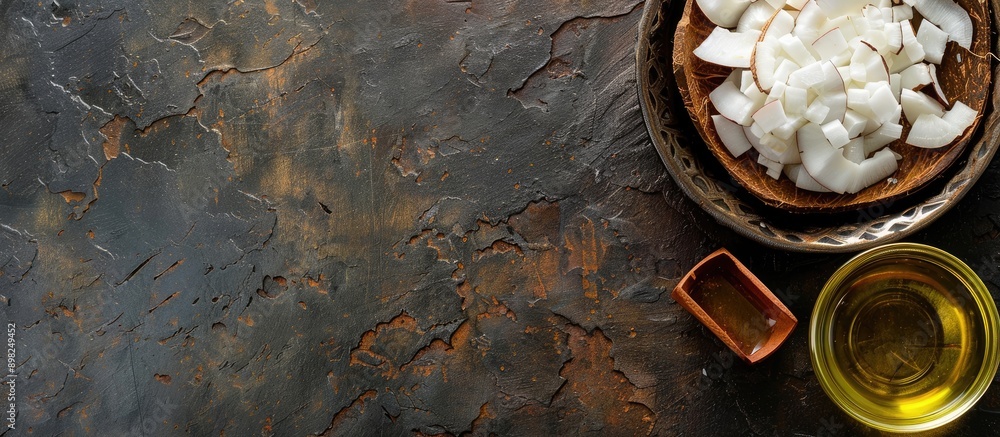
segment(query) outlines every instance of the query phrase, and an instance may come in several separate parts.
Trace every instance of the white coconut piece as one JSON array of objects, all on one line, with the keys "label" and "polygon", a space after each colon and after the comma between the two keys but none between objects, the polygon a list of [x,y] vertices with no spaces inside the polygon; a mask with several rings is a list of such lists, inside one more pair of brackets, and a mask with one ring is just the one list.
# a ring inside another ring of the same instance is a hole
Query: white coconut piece
[{"label": "white coconut piece", "polygon": [[869,3],[870,0],[815,0],[817,5],[827,17],[837,17],[850,14],[856,12]]},{"label": "white coconut piece", "polygon": [[861,136],[865,136],[869,135],[873,133],[883,126],[878,121],[872,118],[868,118],[864,129],[861,134]]},{"label": "white coconut piece", "polygon": [[[834,64],[839,68],[849,66],[850,60],[852,55],[852,51],[848,50],[843,52],[840,54],[830,59],[830,61]],[[845,75],[844,77],[849,77],[849,75]]]},{"label": "white coconut piece", "polygon": [[819,94],[834,93],[846,93],[846,85],[845,80],[841,75],[840,71],[836,65],[832,62],[824,62],[821,66],[823,74],[823,81],[817,84],[813,87]]},{"label": "white coconut piece", "polygon": [[753,120],[758,124],[764,132],[769,133],[785,124],[788,120],[784,110],[781,100],[775,100],[765,104],[752,115]]},{"label": "white coconut piece", "polygon": [[819,192],[832,192],[830,190],[819,183],[813,178],[808,173],[800,164],[797,173],[797,177],[794,183],[798,188],[810,191]]},{"label": "white coconut piece", "polygon": [[876,120],[880,123],[884,123],[890,121],[898,121],[898,119],[891,120],[899,104],[892,93],[891,88],[887,82],[878,82],[872,87],[875,89],[869,91],[871,95],[870,102],[871,111],[874,115]]},{"label": "white coconut piece", "polygon": [[820,126],[809,122],[798,131],[798,141],[803,167],[809,175],[821,185],[840,194],[845,193],[852,185],[858,169],[858,165],[846,159],[840,150],[833,147],[826,139]]},{"label": "white coconut piece", "polygon": [[909,133],[906,139],[906,143],[921,148],[939,148],[950,144],[959,134],[955,125],[934,114],[923,114],[913,122]]},{"label": "white coconut piece", "polygon": [[752,72],[747,69],[737,69],[733,72],[739,72],[740,76],[739,88],[745,95],[748,88],[756,86],[753,80]]},{"label": "white coconut piece", "polygon": [[790,12],[783,9],[779,9],[774,14],[767,26],[763,31],[765,34],[765,38],[772,38],[777,39],[784,35],[792,32],[795,26],[795,17]]},{"label": "white coconut piece", "polygon": [[869,82],[888,81],[890,73],[885,60],[875,47],[865,41],[861,41],[851,57],[850,64],[851,80],[858,82]]},{"label": "white coconut piece", "polygon": [[911,20],[914,16],[912,7],[907,4],[901,4],[892,6],[893,14],[893,20],[899,22]]},{"label": "white coconut piece", "polygon": [[918,90],[927,85],[931,84],[932,80],[928,64],[913,64],[898,74],[900,74],[900,84],[902,88],[914,90]]},{"label": "white coconut piece", "polygon": [[813,123],[819,124],[824,122],[830,113],[830,109],[821,99],[817,98],[807,108],[803,115],[805,119]]},{"label": "white coconut piece", "polygon": [[795,62],[789,59],[781,59],[774,71],[773,76],[773,82],[772,87],[779,83],[786,82],[791,74],[801,68]]},{"label": "white coconut piece", "polygon": [[834,120],[822,125],[821,128],[825,136],[832,146],[836,148],[842,147],[851,141],[848,131],[840,120]]},{"label": "white coconut piece", "polygon": [[732,82],[726,81],[710,93],[709,98],[716,109],[725,117],[742,125],[749,125],[754,111],[754,101],[741,92]]},{"label": "white coconut piece", "polygon": [[945,111],[944,107],[934,99],[926,94],[908,89],[902,90],[901,103],[903,112],[907,120],[914,121],[918,119],[920,115],[927,114],[933,114],[940,117],[944,115]]},{"label": "white coconut piece", "polygon": [[873,47],[878,52],[881,54],[889,53],[893,51],[889,48],[889,38],[884,31],[884,22],[882,25],[871,29],[861,36],[861,40],[865,43]]},{"label": "white coconut piece", "polygon": [[849,109],[861,115],[867,119],[874,117],[874,113],[872,111],[870,102],[871,96],[867,89],[859,88],[851,88],[847,90],[848,103],[847,104]]},{"label": "white coconut piece", "polygon": [[828,107],[829,111],[827,115],[820,124],[824,124],[834,120],[842,120],[847,109],[847,94],[844,80],[836,66],[831,62],[827,62],[822,65],[824,76],[824,81],[814,87],[817,93],[817,101]]},{"label": "white coconut piece", "polygon": [[793,165],[785,165],[783,171],[786,176],[792,183],[796,183],[799,174],[801,170],[801,164],[795,164]]},{"label": "white coconut piece", "polygon": [[923,17],[936,25],[949,35],[949,39],[956,42],[962,47],[968,49],[972,46],[973,26],[970,15],[962,7],[952,0],[913,0],[913,6]]},{"label": "white coconut piece", "polygon": [[830,30],[825,33],[812,42],[812,49],[819,55],[820,59],[830,59],[848,50],[848,43],[839,27]]},{"label": "white coconut piece", "polygon": [[756,142],[751,139],[751,143],[758,152],[773,161],[783,164],[797,164],[801,162],[797,145],[794,137],[788,140],[782,139],[770,133],[766,133]]},{"label": "white coconut piece", "polygon": [[743,128],[739,124],[720,115],[713,115],[712,118],[715,129],[727,150],[731,153],[733,157],[739,157],[747,151],[751,149],[752,147],[745,134]]},{"label": "white coconut piece", "polygon": [[758,158],[757,163],[763,166],[767,169],[766,174],[776,180],[779,178],[784,167],[784,165],[778,162],[769,160],[763,155],[759,155]]},{"label": "white coconut piece", "polygon": [[754,111],[755,111],[765,104],[767,101],[768,94],[761,91],[755,86],[751,86],[743,93],[748,97],[754,102]]},{"label": "white coconut piece", "polygon": [[845,114],[843,125],[848,132],[848,136],[851,138],[855,138],[862,134],[867,125],[868,118],[853,110],[848,109]]},{"label": "white coconut piece", "polygon": [[734,83],[737,87],[741,87],[742,81],[742,73],[743,69],[736,68],[738,69],[733,69],[727,77],[726,80],[727,81]]},{"label": "white coconut piece", "polygon": [[775,73],[778,63],[778,55],[780,51],[780,44],[777,38],[766,38],[757,44],[752,54],[753,60],[751,69],[757,88],[764,92],[768,92],[775,82]]},{"label": "white coconut piece", "polygon": [[843,79],[844,79],[845,85],[849,86],[853,82],[850,77],[851,77],[849,59],[847,59],[844,65],[836,64],[837,66],[838,72]]},{"label": "white coconut piece", "polygon": [[784,104],[786,113],[791,114],[802,115],[809,104],[809,94],[807,89],[788,85],[784,90]]},{"label": "white coconut piece", "polygon": [[956,101],[951,109],[946,112],[942,118],[946,121],[952,124],[959,135],[964,134],[967,129],[973,125],[978,115],[977,111],[969,107],[960,101]]},{"label": "white coconut piece", "polygon": [[948,39],[948,34],[936,26],[931,21],[923,20],[916,34],[916,39],[922,46],[925,52],[925,60],[937,64],[942,62]]},{"label": "white coconut piece", "polygon": [[882,11],[877,5],[869,4],[862,9],[862,15],[868,22],[870,29],[881,29],[886,21],[882,14]]},{"label": "white coconut piece", "polygon": [[867,31],[871,29],[869,21],[865,18],[859,15],[852,15],[848,17],[851,23],[854,28],[854,35],[864,35]]},{"label": "white coconut piece", "polygon": [[861,162],[858,166],[854,183],[848,188],[847,193],[856,193],[863,189],[887,178],[898,169],[897,161],[893,152],[887,148],[875,153],[872,157]]},{"label": "white coconut piece", "polygon": [[884,21],[888,23],[896,21],[893,15],[893,10],[892,12],[891,4],[883,3],[885,2],[881,2],[877,5],[879,9]]},{"label": "white coconut piece", "polygon": [[795,24],[792,34],[804,41],[809,42],[813,41],[820,36],[825,25],[828,20],[827,16],[814,0],[809,0],[801,9],[795,20]]},{"label": "white coconut piece", "polygon": [[901,97],[901,92],[902,88],[900,80],[900,73],[894,73],[890,75],[889,80],[889,84],[893,95],[898,102]]},{"label": "white coconut piece", "polygon": [[827,21],[822,29],[822,33],[824,33],[837,27],[847,41],[851,41],[850,40],[859,36],[854,27],[852,21],[852,16],[845,16],[835,17],[828,20]]},{"label": "white coconut piece", "polygon": [[782,174],[782,170],[784,166],[780,164],[777,164],[781,167],[768,167],[766,174],[776,180],[778,180]]},{"label": "white coconut piece", "polygon": [[757,41],[760,36],[760,31],[751,30],[746,32],[732,32],[721,27],[716,27],[702,43],[693,51],[694,55],[708,62],[724,66],[738,68],[750,68],[750,63]]},{"label": "white coconut piece", "polygon": [[867,82],[889,82],[891,75],[885,58],[881,54],[877,53],[870,57],[864,65]]},{"label": "white coconut piece", "polygon": [[847,111],[847,96],[845,92],[841,91],[842,92],[825,94],[818,96],[817,100],[830,109],[826,117],[822,121],[822,123],[827,123],[834,120],[842,121]]},{"label": "white coconut piece", "polygon": [[787,85],[783,82],[776,82],[772,87],[765,100],[765,104],[769,103],[776,100],[780,100],[784,101],[784,95]]},{"label": "white coconut piece", "polygon": [[881,125],[874,131],[864,136],[864,146],[866,155],[878,150],[895,141],[901,138],[903,129],[901,124],[889,122]]},{"label": "white coconut piece", "polygon": [[767,22],[777,9],[764,1],[753,1],[743,13],[739,20],[736,29],[739,32],[745,32],[751,30],[761,31]]},{"label": "white coconut piece", "polygon": [[897,22],[884,23],[883,33],[885,34],[886,38],[887,49],[894,53],[898,53],[902,48],[903,43],[902,38],[902,30],[901,23]]},{"label": "white coconut piece", "polygon": [[917,38],[909,21],[901,23],[903,49],[901,54],[906,56],[904,58],[912,64],[920,62],[925,59],[925,51],[922,45]]},{"label": "white coconut piece", "polygon": [[714,24],[721,27],[730,28],[736,27],[742,15],[751,3],[751,0],[696,0],[696,3],[708,19]]},{"label": "white coconut piece", "polygon": [[789,12],[778,8],[763,29],[762,33],[752,53],[752,59],[751,68],[758,88],[765,92],[769,91],[775,80],[774,75],[776,68],[780,63],[779,55],[782,51],[780,37],[791,32],[794,26],[795,19]]},{"label": "white coconut piece", "polygon": [[811,64],[804,66],[789,76],[788,83],[789,85],[806,89],[815,87],[824,81],[826,77],[823,66],[824,63],[818,61]]},{"label": "white coconut piece", "polygon": [[783,140],[790,141],[793,137],[799,128],[807,122],[801,115],[788,116],[788,121],[782,126],[772,131],[773,135]]},{"label": "white coconut piece", "polygon": [[801,10],[808,1],[809,0],[787,0],[786,4],[790,7],[797,10]]},{"label": "white coconut piece", "polygon": [[911,62],[906,54],[902,49],[899,53],[890,53],[885,56],[887,64],[890,70],[890,74],[900,73],[907,68],[918,63]]},{"label": "white coconut piece", "polygon": [[788,58],[795,62],[799,66],[808,65],[816,61],[816,59],[803,42],[803,41],[791,34],[785,34],[779,38],[779,43],[783,52],[788,55]]},{"label": "white coconut piece", "polygon": [[851,140],[842,147],[842,152],[845,158],[854,163],[859,164],[865,160],[864,139],[859,137]]}]

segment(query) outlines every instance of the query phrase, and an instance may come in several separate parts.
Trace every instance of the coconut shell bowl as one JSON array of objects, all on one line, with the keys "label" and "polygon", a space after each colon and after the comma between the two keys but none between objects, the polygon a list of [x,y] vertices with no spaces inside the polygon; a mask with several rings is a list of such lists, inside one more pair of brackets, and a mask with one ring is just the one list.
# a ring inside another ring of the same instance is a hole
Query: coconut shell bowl
[{"label": "coconut shell bowl", "polygon": [[[1000,137],[996,99],[997,64],[991,53],[997,49],[995,26],[1000,0],[957,0],[972,21],[972,39],[968,49],[949,41],[936,73],[936,83],[950,102],[961,101],[979,115],[954,141],[940,148],[922,148],[903,143],[913,124],[902,117],[902,137],[887,146],[900,156],[892,176],[852,194],[824,193],[803,190],[788,178],[768,175],[755,149],[736,157],[726,148],[711,118],[719,113],[710,101],[710,93],[725,82],[734,69],[708,62],[693,53],[717,27],[694,1],[647,0],[640,24],[636,55],[640,103],[650,136],[667,169],[681,190],[717,221],[744,236],[771,247],[799,252],[852,252],[895,241],[921,229],[946,212],[966,194],[991,161]],[[916,24],[922,19],[917,11],[913,20]]]}]

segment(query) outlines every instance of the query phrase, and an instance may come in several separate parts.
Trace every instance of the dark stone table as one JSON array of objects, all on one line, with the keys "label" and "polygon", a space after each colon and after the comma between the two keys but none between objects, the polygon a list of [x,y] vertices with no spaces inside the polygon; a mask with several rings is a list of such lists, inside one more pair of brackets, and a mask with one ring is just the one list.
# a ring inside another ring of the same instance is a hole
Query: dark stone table
[{"label": "dark stone table", "polygon": [[[306,0],[3,0],[0,42],[0,291],[3,317],[15,327],[16,428],[2,435],[712,435],[874,435],[839,411],[823,393],[811,370],[806,333],[812,305],[824,279],[851,255],[790,254],[757,246],[715,223],[676,188],[650,143],[638,105],[633,58],[642,2],[389,0],[375,2]],[[681,275],[702,257],[724,245],[749,265],[801,320],[789,343],[754,368],[736,361],[723,345],[668,297]],[[993,166],[967,197],[944,218],[910,240],[940,246],[966,260],[997,290],[1000,285],[1000,166]],[[1000,428],[1000,383],[995,383],[980,404],[947,431],[982,435]]]}]

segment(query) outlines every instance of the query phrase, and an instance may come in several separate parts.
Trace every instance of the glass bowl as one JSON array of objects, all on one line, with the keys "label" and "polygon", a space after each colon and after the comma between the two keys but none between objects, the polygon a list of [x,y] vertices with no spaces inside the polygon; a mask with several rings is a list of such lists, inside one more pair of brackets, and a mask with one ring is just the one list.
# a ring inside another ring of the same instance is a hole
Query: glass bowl
[{"label": "glass bowl", "polygon": [[824,391],[846,413],[868,426],[889,432],[917,432],[939,427],[957,418],[970,409],[986,391],[996,374],[998,362],[998,312],[990,293],[974,271],[957,258],[937,248],[911,243],[897,243],[871,249],[853,258],[836,271],[823,288],[815,305],[810,326],[810,350],[814,371]]}]

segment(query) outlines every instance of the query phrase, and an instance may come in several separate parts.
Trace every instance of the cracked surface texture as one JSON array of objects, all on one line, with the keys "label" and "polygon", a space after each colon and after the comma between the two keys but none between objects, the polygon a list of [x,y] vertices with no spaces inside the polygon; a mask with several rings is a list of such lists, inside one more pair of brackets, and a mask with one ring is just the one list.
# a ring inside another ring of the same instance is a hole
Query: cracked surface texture
[{"label": "cracked surface texture", "polygon": [[[0,435],[494,435],[825,435],[871,433],[836,410],[811,373],[806,333],[810,311],[821,283],[847,256],[798,255],[762,249],[715,224],[672,183],[647,136],[635,92],[634,47],[642,2],[386,0],[377,3],[303,0],[16,0],[0,2],[0,129],[0,315],[17,326],[17,429]],[[686,269],[722,245],[730,249],[785,301],[801,322],[790,342],[755,368],[734,361],[720,342],[668,297]],[[996,292],[1000,277],[1000,171],[992,167],[962,204],[913,240],[939,246],[966,260]],[[1000,387],[993,387],[975,409],[949,430],[967,434],[1000,427]]]}]

